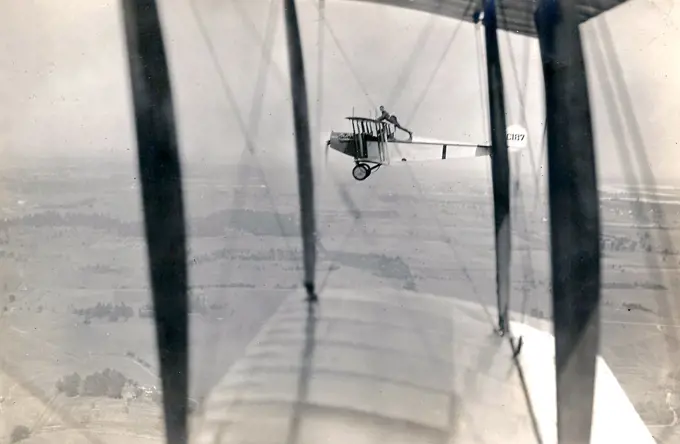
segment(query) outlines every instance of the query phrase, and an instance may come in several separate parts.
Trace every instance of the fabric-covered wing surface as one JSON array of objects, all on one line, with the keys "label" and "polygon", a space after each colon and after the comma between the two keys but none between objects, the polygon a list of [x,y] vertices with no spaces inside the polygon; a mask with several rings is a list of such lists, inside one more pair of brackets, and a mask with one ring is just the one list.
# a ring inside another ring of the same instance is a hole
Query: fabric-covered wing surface
[{"label": "fabric-covered wing surface", "polygon": [[[401,7],[437,14],[467,21],[473,21],[473,14],[476,9],[481,9],[483,1],[479,0],[342,0],[346,1],[358,1],[375,3]],[[537,37],[534,21],[534,12],[538,3],[536,0],[498,0],[498,28],[509,31],[533,37]],[[597,2],[582,0],[576,0],[577,8],[582,22],[594,17],[625,2],[627,0],[601,0]]]}]

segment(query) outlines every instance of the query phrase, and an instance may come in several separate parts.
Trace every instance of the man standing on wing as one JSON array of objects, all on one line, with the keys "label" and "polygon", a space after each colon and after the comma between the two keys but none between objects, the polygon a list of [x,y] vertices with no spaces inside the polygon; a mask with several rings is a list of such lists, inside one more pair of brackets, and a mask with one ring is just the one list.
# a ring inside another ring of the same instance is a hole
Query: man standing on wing
[{"label": "man standing on wing", "polygon": [[412,132],[405,128],[400,125],[396,116],[394,115],[390,115],[385,109],[383,105],[379,107],[381,114],[381,116],[376,119],[376,122],[379,123],[382,121],[386,121],[392,124],[397,128],[408,133],[409,135],[409,140],[412,139]]}]

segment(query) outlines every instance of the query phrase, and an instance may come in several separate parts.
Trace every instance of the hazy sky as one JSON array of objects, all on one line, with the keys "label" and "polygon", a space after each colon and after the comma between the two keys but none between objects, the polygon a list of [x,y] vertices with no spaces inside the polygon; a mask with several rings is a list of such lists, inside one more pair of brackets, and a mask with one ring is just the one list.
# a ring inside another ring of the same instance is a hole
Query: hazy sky
[{"label": "hazy sky", "polygon": [[[133,158],[134,150],[128,77],[118,1],[71,0],[67,2],[35,0],[5,2],[0,20],[0,130],[0,147],[5,165],[19,158],[50,155]],[[484,65],[476,46],[476,28],[471,24],[403,9],[343,0],[327,1],[322,66],[323,92],[321,102],[317,93],[318,66],[318,19],[315,1],[299,1],[310,106],[315,128],[319,102],[323,113],[319,130],[342,129],[342,116],[365,113],[383,103],[418,135],[485,142],[486,99],[480,90],[479,71]],[[260,152],[272,162],[293,163],[294,155],[285,34],[280,0],[255,0],[193,0],[202,25],[198,23],[189,0],[165,0],[161,3],[165,37],[169,52],[182,152],[187,160],[237,163],[245,146],[243,130],[251,134]],[[611,31],[615,55],[627,86],[652,170],[658,178],[674,177],[680,164],[680,59],[680,8],[673,8],[673,0],[634,0],[583,26],[601,173],[617,176],[622,172],[616,140],[631,140],[630,133],[619,139],[604,85],[614,82],[593,59],[596,45],[602,45],[604,25]],[[541,67],[536,40],[504,33],[500,34],[509,123],[524,123],[517,85],[520,89],[536,160],[539,155],[544,116]],[[272,45],[269,75],[263,77],[263,42],[270,32]],[[212,56],[202,32],[206,32],[216,57]],[[224,83],[214,62],[218,62],[224,74]]]}]

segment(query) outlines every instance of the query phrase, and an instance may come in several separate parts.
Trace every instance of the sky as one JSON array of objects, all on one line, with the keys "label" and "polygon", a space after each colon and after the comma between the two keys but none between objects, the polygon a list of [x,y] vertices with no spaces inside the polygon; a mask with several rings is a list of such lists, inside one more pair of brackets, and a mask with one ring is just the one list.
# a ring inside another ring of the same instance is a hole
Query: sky
[{"label": "sky", "polygon": [[[344,129],[343,116],[368,114],[382,103],[419,136],[487,143],[487,124],[482,31],[471,24],[406,9],[346,0],[327,0],[321,43],[316,1],[298,0],[314,141],[319,146],[319,133]],[[118,1],[72,0],[66,3],[47,0],[7,2],[0,20],[0,151],[5,166],[36,158],[134,159],[135,148],[129,84],[120,8]],[[258,154],[272,165],[294,166],[293,130],[284,23],[280,0],[166,0],[159,2],[170,63],[182,156],[187,162],[238,163],[244,156],[246,133],[256,145]],[[675,8],[672,0],[633,0],[582,26],[596,141],[598,168],[603,178],[628,177],[630,170],[622,160],[621,145],[631,141],[644,156],[632,155],[659,180],[674,180],[680,161],[680,59],[680,8]],[[500,37],[508,122],[527,125],[532,149],[523,155],[522,169],[540,175],[544,113],[542,75],[537,40],[502,32]],[[623,97],[630,102],[636,125],[616,122]],[[454,168],[483,169],[487,165],[478,161],[460,164]],[[628,98],[620,95],[621,88],[610,88],[619,76],[625,83]]]}]

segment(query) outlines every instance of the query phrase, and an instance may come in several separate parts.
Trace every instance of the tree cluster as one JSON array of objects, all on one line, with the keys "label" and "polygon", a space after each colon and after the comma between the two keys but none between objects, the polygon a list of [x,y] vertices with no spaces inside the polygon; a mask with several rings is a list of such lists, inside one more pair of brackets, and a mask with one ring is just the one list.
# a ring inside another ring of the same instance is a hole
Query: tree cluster
[{"label": "tree cluster", "polygon": [[16,443],[24,440],[30,437],[30,429],[23,425],[17,425],[13,430],[11,434],[10,441],[12,443]]},{"label": "tree cluster", "polygon": [[129,306],[123,303],[115,305],[108,303],[104,304],[98,302],[97,305],[93,307],[81,309],[74,309],[72,313],[85,317],[85,321],[88,322],[94,319],[104,319],[110,322],[116,322],[122,319],[126,321],[130,318],[134,316],[134,310]]},{"label": "tree cluster", "polygon": [[[224,309],[225,304],[215,303],[209,303],[207,298],[203,296],[191,295],[189,303],[189,313],[195,314],[206,315],[211,311]],[[148,318],[153,317],[154,313],[153,307],[150,303],[138,309],[138,314],[140,318]]]},{"label": "tree cluster", "polygon": [[77,372],[63,377],[56,384],[57,391],[64,394],[69,397],[81,396],[98,397],[105,397],[117,399],[121,398],[126,384],[137,385],[132,381],[127,379],[122,373],[108,368],[101,372],[96,372],[87,376],[83,379]]}]

